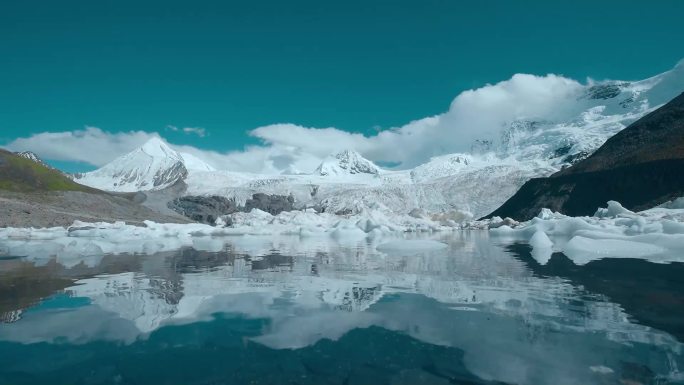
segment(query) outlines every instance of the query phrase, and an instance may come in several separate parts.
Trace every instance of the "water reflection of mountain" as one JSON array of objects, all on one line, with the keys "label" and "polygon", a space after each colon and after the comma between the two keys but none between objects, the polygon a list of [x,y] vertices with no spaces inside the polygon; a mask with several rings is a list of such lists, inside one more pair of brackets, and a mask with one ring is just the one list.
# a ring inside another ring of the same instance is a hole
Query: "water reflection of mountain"
[{"label": "water reflection of mountain", "polygon": [[582,287],[589,293],[604,295],[611,301],[620,305],[627,313],[641,324],[668,332],[684,342],[684,263],[659,264],[637,259],[618,259],[610,258],[592,261],[582,266],[575,265],[571,260],[560,253],[554,253],[547,264],[541,266],[531,255],[530,246],[519,244],[506,248],[515,256],[522,261],[539,277],[560,277],[571,281],[574,285]]},{"label": "water reflection of mountain", "polygon": [[125,254],[104,256],[96,265],[88,265],[85,260],[71,264],[67,267],[61,264],[55,258],[38,263],[20,258],[16,258],[0,261],[0,319],[5,322],[16,321],[22,310],[37,303],[42,299],[73,286],[79,280],[105,275],[113,276],[130,272],[144,272],[150,276],[150,287],[155,288],[157,295],[174,303],[182,294],[181,278],[183,273],[199,268],[210,268],[225,264],[235,258],[229,254],[198,252],[192,249],[184,249],[163,255],[158,258],[145,258],[138,255]]},{"label": "water reflection of mountain", "polygon": [[[574,379],[566,383],[607,383],[601,375],[630,379],[629,368],[644,367],[653,373],[649,378],[677,379],[677,366],[682,366],[682,344],[666,333],[634,323],[618,301],[565,278],[538,272],[524,256],[515,255],[492,244],[484,233],[460,233],[443,239],[451,248],[436,252],[380,253],[371,244],[301,249],[301,244],[289,247],[286,240],[256,246],[252,240],[248,249],[237,244],[214,247],[215,252],[189,249],[152,255],[106,256],[94,267],[79,262],[68,269],[62,267],[44,279],[45,283],[66,278],[70,283],[53,287],[68,294],[73,300],[87,299],[73,308],[45,311],[39,316],[30,308],[18,322],[0,327],[0,341],[33,342],[68,341],[75,344],[115,341],[138,346],[148,339],[172,338],[159,344],[175,344],[170,331],[212,329],[229,321],[243,325],[230,333],[243,333],[250,346],[263,346],[275,349],[294,349],[298,352],[319,351],[335,341],[348,341],[350,335],[365,335],[379,327],[393,337],[397,334],[411,337],[418,346],[440,346],[458,351],[467,370],[450,373],[439,366],[430,374],[447,382],[466,372],[480,379],[525,384],[557,384],[557,378]],[[0,281],[16,278],[16,270],[1,263]],[[22,302],[31,305],[47,294],[42,293]],[[194,343],[190,334],[182,343]],[[289,254],[290,248],[298,248],[298,254]]]}]

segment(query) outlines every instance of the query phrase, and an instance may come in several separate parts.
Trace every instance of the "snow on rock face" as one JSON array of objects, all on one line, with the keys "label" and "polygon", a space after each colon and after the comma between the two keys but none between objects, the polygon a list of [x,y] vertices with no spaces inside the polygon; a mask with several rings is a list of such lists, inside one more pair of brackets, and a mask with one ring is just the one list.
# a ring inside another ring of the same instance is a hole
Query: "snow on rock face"
[{"label": "snow on rock face", "polygon": [[21,152],[18,152],[15,154],[23,158],[28,159],[35,162],[48,167],[42,160],[34,153],[30,151],[25,151]]},{"label": "snow on rock face", "polygon": [[412,180],[419,182],[424,182],[447,176],[456,174],[463,171],[472,161],[472,157],[464,154],[450,154],[445,156],[434,157],[428,162],[418,166],[411,170],[410,173]]},{"label": "snow on rock face", "polygon": [[214,171],[213,167],[210,166],[194,156],[180,153],[174,150],[160,138],[154,137],[139,148],[114,160],[101,168],[91,172],[77,175],[75,179],[79,183],[104,190],[127,192],[162,189],[186,178],[189,170],[206,171]]},{"label": "snow on rock face", "polygon": [[179,153],[181,156],[184,164],[187,170],[191,172],[194,171],[217,171],[214,167],[206,163],[200,159],[193,155],[188,153]]},{"label": "snow on rock face", "polygon": [[364,158],[357,152],[350,150],[346,150],[326,158],[318,167],[314,173],[323,176],[337,176],[359,174],[367,174],[376,175],[380,173],[380,168],[370,161]]},{"label": "snow on rock face", "polygon": [[562,252],[576,264],[582,265],[597,259],[608,258],[639,258],[658,263],[684,262],[684,209],[660,207],[635,213],[625,209],[617,202],[610,201],[607,208],[599,208],[594,217],[570,217],[544,209],[536,218],[513,227],[506,226],[490,229],[491,234],[501,237],[527,240],[532,247],[532,256],[541,264],[547,263],[553,251]]}]

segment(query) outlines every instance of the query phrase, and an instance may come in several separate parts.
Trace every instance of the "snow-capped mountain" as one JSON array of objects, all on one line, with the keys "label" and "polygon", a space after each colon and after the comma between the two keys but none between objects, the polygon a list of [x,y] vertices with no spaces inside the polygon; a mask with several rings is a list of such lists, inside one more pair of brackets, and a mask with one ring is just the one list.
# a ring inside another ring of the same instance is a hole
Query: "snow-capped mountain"
[{"label": "snow-capped mountain", "polygon": [[101,168],[91,172],[76,175],[75,179],[78,183],[104,190],[126,192],[162,189],[186,178],[189,172],[196,171],[203,171],[207,172],[214,171],[213,167],[192,155],[175,151],[168,144],[158,137],[153,137],[139,148],[114,160]]},{"label": "snow-capped mountain", "polygon": [[496,137],[484,137],[472,144],[473,154],[491,153],[500,158],[511,158],[517,161],[527,161],[534,160],[545,161],[557,168],[575,162],[586,156],[598,148],[610,137],[641,117],[671,100],[684,90],[684,60],[671,70],[644,80],[631,82],[623,81],[592,82],[576,91],[575,100],[568,100],[553,117],[526,118],[515,120],[506,125]]},{"label": "snow-capped mountain", "polygon": [[352,150],[346,150],[330,156],[329,156],[318,166],[314,172],[314,174],[324,176],[338,176],[360,174],[367,174],[376,175],[380,173],[380,168],[368,159],[366,159],[357,152]]},{"label": "snow-capped mountain", "polygon": [[461,212],[478,217],[490,213],[510,197],[530,178],[547,176],[588,156],[609,138],[633,122],[678,95],[684,88],[684,60],[672,70],[645,80],[633,82],[617,81],[590,82],[577,88],[550,116],[525,116],[503,124],[497,133],[487,132],[474,140],[467,152],[435,156],[425,163],[408,170],[385,170],[351,149],[326,157],[315,170],[287,169],[282,175],[265,175],[213,169],[200,159],[176,152],[159,139],[154,139],[141,148],[78,180],[82,183],[109,190],[126,191],[161,189],[183,179],[187,185],[187,195],[219,195],[234,199],[241,205],[255,193],[293,195],[297,207],[312,207],[329,212],[348,213],[379,205],[385,209],[405,214],[418,207],[430,213]]},{"label": "snow-capped mountain", "polygon": [[530,178],[547,176],[589,155],[608,139],[636,120],[679,94],[684,88],[684,61],[672,70],[645,80],[634,82],[614,81],[592,82],[582,87],[562,106],[562,110],[550,117],[522,118],[509,122],[494,136],[484,136],[473,141],[470,152],[440,155],[412,169],[398,171],[384,170],[354,151],[346,151],[328,156],[312,174],[284,175],[270,176],[229,172],[201,173],[188,179],[188,194],[219,194],[242,202],[255,192],[274,194],[292,194],[299,205],[318,208],[327,212],[350,213],[379,204],[390,211],[407,213],[414,208],[421,208],[430,213],[460,212],[479,217],[496,209]]}]

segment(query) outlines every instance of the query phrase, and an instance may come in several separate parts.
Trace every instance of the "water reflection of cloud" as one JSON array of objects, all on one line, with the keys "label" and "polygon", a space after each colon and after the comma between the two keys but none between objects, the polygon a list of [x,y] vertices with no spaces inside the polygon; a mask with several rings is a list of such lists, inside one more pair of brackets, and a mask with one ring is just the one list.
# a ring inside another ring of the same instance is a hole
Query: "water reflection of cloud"
[{"label": "water reflection of cloud", "polygon": [[[660,374],[672,373],[665,363],[669,360],[682,365],[682,344],[667,334],[632,322],[620,305],[597,296],[589,298],[581,289],[559,278],[535,276],[523,263],[489,241],[485,234],[460,233],[442,240],[451,246],[447,250],[410,256],[389,252],[378,252],[372,244],[337,245],[316,241],[305,247],[298,237],[271,239],[256,237],[231,243],[221,240],[220,251],[188,251],[135,257],[140,259],[135,271],[84,277],[65,290],[73,296],[89,298],[92,305],[81,308],[28,314],[13,324],[0,326],[0,339],[25,343],[65,341],[72,343],[106,340],[129,344],[167,326],[213,321],[217,317],[238,317],[267,320],[259,335],[250,337],[252,341],[276,349],[299,349],[327,339],[336,341],[351,330],[376,326],[402,333],[429,344],[453,347],[463,350],[465,363],[469,370],[484,379],[516,383],[557,384],[557,378],[577,379],[577,383],[592,383],[597,375],[588,368],[598,365],[616,369],[620,360],[633,359],[633,349],[649,350],[649,367]],[[208,239],[206,244],[196,245],[209,250],[218,250],[218,241]]]}]

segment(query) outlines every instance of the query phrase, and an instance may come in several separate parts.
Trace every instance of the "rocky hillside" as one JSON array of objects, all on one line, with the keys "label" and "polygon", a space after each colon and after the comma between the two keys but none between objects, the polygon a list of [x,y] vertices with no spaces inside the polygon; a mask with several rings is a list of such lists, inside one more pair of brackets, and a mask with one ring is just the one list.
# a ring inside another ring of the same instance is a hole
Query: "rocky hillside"
[{"label": "rocky hillside", "polygon": [[0,189],[4,190],[20,192],[41,191],[82,191],[95,192],[96,190],[79,184],[74,182],[68,178],[59,171],[47,166],[38,159],[27,155],[28,153],[16,154],[0,149]]},{"label": "rocky hillside", "polygon": [[610,138],[588,158],[579,162],[573,166],[560,171],[555,176],[567,175],[608,170],[628,166],[656,161],[684,158],[684,92],[662,107],[645,116],[622,131]]},{"label": "rocky hillside", "polygon": [[546,178],[535,178],[524,184],[517,193],[489,216],[510,217],[519,220],[531,219],[544,207],[569,215],[592,215],[598,206],[604,205],[609,200],[617,200],[630,210],[643,210],[684,195],[684,92],[665,105],[640,119],[611,138],[589,157]]},{"label": "rocky hillside", "polygon": [[31,158],[0,150],[0,227],[46,227],[71,225],[75,220],[90,221],[105,221],[109,222],[124,221],[137,224],[149,219],[161,222],[188,222],[184,217],[161,214],[139,204],[145,199],[145,194],[111,194],[76,183],[57,170],[51,168]]}]

